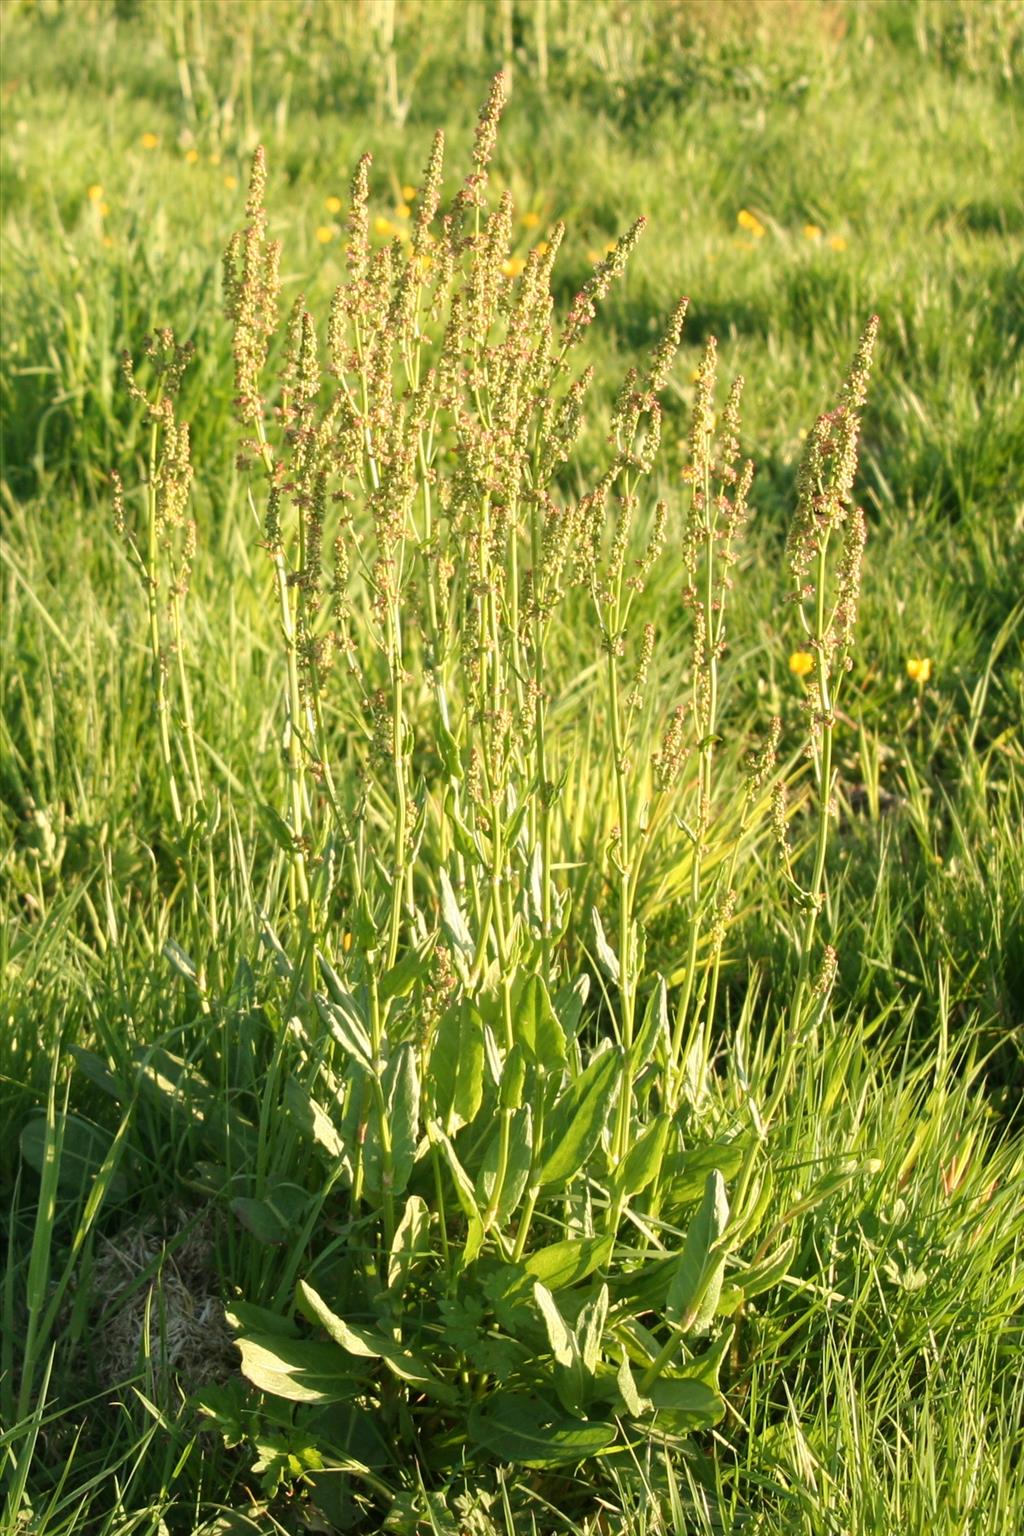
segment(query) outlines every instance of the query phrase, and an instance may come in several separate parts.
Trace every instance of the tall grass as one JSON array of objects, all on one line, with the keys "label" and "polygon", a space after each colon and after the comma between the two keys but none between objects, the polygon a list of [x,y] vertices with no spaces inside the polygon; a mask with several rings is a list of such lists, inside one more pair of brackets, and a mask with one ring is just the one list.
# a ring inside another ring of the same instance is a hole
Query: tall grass
[{"label": "tall grass", "polygon": [[[1019,596],[1014,582],[1019,228],[1005,142],[1018,133],[1019,42],[1013,8],[803,7],[756,9],[742,34],[720,10],[517,4],[424,13],[414,7],[10,8],[3,18],[13,131],[5,136],[4,514],[4,1025],[0,1041],[6,1252],[0,1392],[7,1523],[37,1530],[333,1529],[1011,1531],[1022,1517],[1018,1452],[1021,909]],[[871,311],[883,322],[868,403],[858,373],[833,397]],[[472,108],[499,63],[513,94],[495,147],[496,95],[472,139]],[[230,242],[255,139],[268,144],[240,241]],[[441,119],[469,181],[446,181],[427,126]],[[379,160],[356,175],[347,226],[339,179],[371,138]],[[643,212],[644,238],[606,249]],[[852,169],[823,176],[826,141]],[[225,323],[219,253],[230,244]],[[856,632],[856,560],[867,532]],[[61,93],[75,81],[74,135]]]}]

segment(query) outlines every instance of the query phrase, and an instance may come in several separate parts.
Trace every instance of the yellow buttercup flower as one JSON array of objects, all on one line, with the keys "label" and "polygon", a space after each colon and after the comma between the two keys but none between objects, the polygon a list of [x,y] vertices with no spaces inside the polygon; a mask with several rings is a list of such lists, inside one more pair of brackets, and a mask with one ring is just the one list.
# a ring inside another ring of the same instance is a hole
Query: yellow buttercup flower
[{"label": "yellow buttercup flower", "polygon": [[159,137],[150,130],[142,134],[140,141],[141,147],[148,151],[156,149],[159,144]]},{"label": "yellow buttercup flower", "polygon": [[197,164],[200,158],[199,151],[194,148],[189,148],[185,153],[185,161],[190,165]]},{"label": "yellow buttercup flower", "polygon": [[550,248],[548,241],[540,241],[535,248],[536,251],[539,256],[544,256]]},{"label": "yellow buttercup flower", "polygon": [[330,195],[325,200],[324,205],[327,211],[333,215],[339,213],[343,206],[341,198],[335,195]]},{"label": "yellow buttercup flower", "polygon": [[756,215],[747,209],[741,209],[737,215],[737,225],[756,239],[763,238],[766,232],[765,227]]},{"label": "yellow buttercup flower", "polygon": [[798,677],[805,677],[813,671],[815,666],[815,660],[812,653],[805,651],[796,651],[789,656],[789,670]]},{"label": "yellow buttercup flower", "polygon": [[223,178],[223,183],[226,189],[233,190],[237,188],[238,184],[237,178],[233,174],[227,173]]},{"label": "yellow buttercup flower", "polygon": [[808,223],[803,226],[803,234],[806,239],[813,242],[821,241],[823,231],[820,226],[813,223]]},{"label": "yellow buttercup flower", "polygon": [[846,250],[848,246],[847,240],[842,235],[834,235],[829,238],[828,244],[833,251],[842,252]]},{"label": "yellow buttercup flower", "polygon": [[524,258],[518,256],[514,256],[505,260],[502,265],[502,271],[504,275],[511,278],[515,278],[524,270],[525,264]]},{"label": "yellow buttercup flower", "polygon": [[521,218],[521,222],[524,227],[528,229],[533,229],[539,227],[541,220],[541,215],[535,211],[528,211],[523,214]]},{"label": "yellow buttercup flower", "polygon": [[87,189],[87,197],[90,202],[97,203],[102,201],[104,190],[101,184],[92,184]]},{"label": "yellow buttercup flower", "polygon": [[906,671],[910,679],[922,686],[929,682],[932,672],[932,661],[930,657],[909,657],[906,662]]},{"label": "yellow buttercup flower", "polygon": [[404,202],[395,207],[394,214],[397,219],[406,220],[410,218],[411,210],[407,203]]},{"label": "yellow buttercup flower", "polygon": [[106,217],[110,212],[110,205],[104,201],[99,204],[98,210],[101,217]]},{"label": "yellow buttercup flower", "polygon": [[373,224],[374,233],[379,236],[386,237],[397,235],[398,231],[390,220],[381,215],[375,217]]},{"label": "yellow buttercup flower", "polygon": [[410,184],[406,184],[401,187],[401,193],[403,200],[407,203],[411,203],[415,199],[416,193],[416,188]]},{"label": "yellow buttercup flower", "polygon": [[601,253],[593,248],[588,248],[585,254],[588,262],[593,265],[598,264],[602,259]]},{"label": "yellow buttercup flower", "polygon": [[320,225],[315,232],[315,237],[318,243],[323,244],[329,244],[335,237],[336,231],[333,226]]}]

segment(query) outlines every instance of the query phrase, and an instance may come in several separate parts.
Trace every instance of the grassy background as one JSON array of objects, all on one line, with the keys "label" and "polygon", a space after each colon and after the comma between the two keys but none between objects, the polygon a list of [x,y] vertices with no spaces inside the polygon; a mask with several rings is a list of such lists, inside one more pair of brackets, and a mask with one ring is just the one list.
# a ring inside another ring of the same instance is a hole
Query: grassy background
[{"label": "grassy background", "polygon": [[[460,165],[489,76],[503,62],[515,72],[494,178],[514,194],[524,251],[558,217],[570,230],[556,278],[564,304],[606,243],[643,211],[651,224],[625,283],[610,299],[589,349],[608,390],[684,292],[692,305],[667,407],[661,494],[679,498],[692,371],[707,333],[719,336],[724,370],[746,375],[744,446],[756,459],[755,522],[739,568],[725,710],[737,736],[775,710],[797,729],[781,556],[801,442],[872,311],[883,320],[859,481],[871,524],[858,667],[848,696],[832,879],[844,919],[837,1035],[808,1066],[772,1155],[794,1189],[807,1163],[843,1152],[877,1161],[872,1178],[842,1190],[804,1229],[794,1288],[747,1318],[728,1419],[691,1465],[644,1462],[609,1482],[612,1529],[1010,1532],[1020,1519],[1020,1141],[1024,959],[1021,598],[1024,449],[1022,126],[1024,11],[1015,3],[764,4],[382,4],[10,3],[3,11],[3,676],[0,1089],[8,1320],[30,1284],[69,1287],[52,1320],[53,1371],[33,1428],[0,1413],[10,1466],[34,1433],[33,1530],[198,1528],[220,1503],[240,1510],[254,1482],[240,1460],[200,1439],[187,1399],[140,1377],[152,1413],[90,1371],[89,1273],[110,1238],[159,1212],[200,1207],[190,1130],[173,1101],[139,1100],[124,1124],[130,1181],[75,1250],[85,1216],[77,1192],[63,1190],[40,1248],[39,1183],[17,1139],[51,1090],[103,1124],[110,1110],[66,1048],[88,1045],[116,1071],[136,1045],[167,1043],[257,1098],[273,1020],[261,997],[249,906],[269,860],[253,800],[279,801],[278,710],[265,572],[233,462],[229,338],[219,307],[219,254],[240,217],[249,153],[260,140],[269,150],[273,228],[286,239],[285,292],[327,296],[344,265],[327,197],[343,197],[358,153],[374,149],[374,198],[390,218],[442,123]],[[166,812],[153,742],[142,598],[110,528],[109,468],[134,479],[141,420],[120,382],[118,353],[167,322],[198,345],[181,408],[193,425],[200,549],[189,617],[198,714],[225,803],[224,974],[251,963],[256,990],[201,1024],[158,954],[173,925],[176,874],[159,843]],[[755,967],[768,990],[786,990],[788,941],[771,899],[747,901],[730,945],[729,997],[741,1009]],[[227,1227],[213,1240],[220,1293],[274,1294],[276,1259]],[[753,1029],[744,1061],[724,1042],[715,1114],[726,1127],[773,1048]],[[656,963],[671,973],[685,920],[668,887],[649,916]],[[679,598],[667,569],[643,600],[671,629]],[[932,658],[932,678],[920,694],[905,673],[908,656]],[[670,699],[675,658],[669,646],[658,660],[660,693]],[[515,1519],[530,1529],[529,1489],[516,1490]],[[20,1368],[11,1342],[2,1364],[10,1383]],[[603,437],[599,411],[587,428],[595,455]],[[537,1504],[538,1529],[559,1529],[555,1515]]]}]

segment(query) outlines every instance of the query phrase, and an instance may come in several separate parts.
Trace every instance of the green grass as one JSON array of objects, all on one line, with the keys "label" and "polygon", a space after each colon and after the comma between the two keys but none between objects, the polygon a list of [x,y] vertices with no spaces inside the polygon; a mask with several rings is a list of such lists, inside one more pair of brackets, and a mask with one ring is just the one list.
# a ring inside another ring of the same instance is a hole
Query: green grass
[{"label": "green grass", "polygon": [[[795,1239],[784,1277],[741,1308],[720,1377],[726,1417],[671,1447],[651,1437],[571,1478],[505,1468],[477,1481],[468,1532],[1004,1533],[1024,1526],[1021,1429],[1024,944],[1024,606],[1021,135],[1024,19],[1020,5],[673,6],[401,4],[397,9],[395,114],[387,42],[359,7],[108,3],[8,5],[4,12],[2,581],[0,1220],[5,1237],[0,1443],[9,1528],[56,1535],[297,1530],[321,1506],[332,1530],[357,1517],[340,1475],[259,1477],[252,1443],[284,1433],[271,1412],[230,1446],[198,1412],[197,1393],[228,1347],[215,1329],[201,1359],[174,1353],[168,1323],[182,1274],[195,1300],[287,1309],[296,1278],[331,1279],[344,1221],[327,1197],[315,1231],[262,1243],[230,1201],[287,1183],[315,1202],[323,1180],[285,1101],[287,1079],[311,1084],[260,916],[286,907],[282,858],[261,808],[285,806],[280,655],[266,559],[235,460],[230,333],[220,313],[220,255],[241,214],[252,146],[268,146],[272,232],[286,239],[285,299],[304,291],[319,313],[344,270],[343,240],[317,241],[361,151],[373,148],[375,209],[393,209],[443,123],[453,166],[464,165],[479,102],[511,36],[514,82],[491,185],[513,192],[522,253],[561,217],[569,228],[554,284],[564,310],[603,247],[643,212],[649,230],[585,346],[603,385],[585,425],[578,461],[602,463],[614,383],[656,340],[679,293],[691,295],[683,345],[664,399],[664,447],[651,489],[679,508],[695,367],[708,334],[718,336],[723,373],[745,374],[743,444],[757,462],[753,522],[737,565],[722,685],[722,782],[738,786],[741,753],[772,713],[783,717],[783,753],[801,748],[801,687],[786,665],[798,643],[783,558],[803,437],[831,395],[869,313],[882,317],[857,488],[870,521],[858,646],[842,705],[828,887],[840,968],[831,1006],[789,1072],[782,1019],[798,972],[791,922],[766,840],[743,861],[707,1074],[697,1073],[685,1133],[688,1149],[740,1144],[778,1093],[762,1152],[775,1184],[760,1233]],[[216,881],[202,886],[218,984],[209,1010],[163,954],[168,939],[187,945],[186,900],[155,729],[144,595],[112,527],[109,471],[141,483],[149,432],[120,378],[119,353],[166,323],[197,345],[179,405],[192,427],[199,551],[187,611],[187,656],[203,763],[216,805]],[[588,907],[615,913],[605,854],[612,826],[606,702],[575,595],[552,631],[551,752],[571,765],[562,835],[574,908],[563,964],[599,978]],[[649,975],[681,976],[691,924],[686,844],[659,849],[642,895]],[[673,704],[690,657],[678,566],[664,559],[637,605],[661,633],[649,690],[652,719]],[[387,1530],[453,1530],[451,1511],[414,1509],[412,1487]],[[341,897],[329,917],[337,965],[351,917]],[[920,691],[905,672],[908,657],[931,657],[932,678]],[[190,1084],[154,1067],[160,1049],[188,1064]],[[139,1318],[141,1344],[117,1354],[125,1317]],[[547,81],[538,67],[540,15],[547,15]],[[795,841],[811,836],[810,812],[796,806]]]}]

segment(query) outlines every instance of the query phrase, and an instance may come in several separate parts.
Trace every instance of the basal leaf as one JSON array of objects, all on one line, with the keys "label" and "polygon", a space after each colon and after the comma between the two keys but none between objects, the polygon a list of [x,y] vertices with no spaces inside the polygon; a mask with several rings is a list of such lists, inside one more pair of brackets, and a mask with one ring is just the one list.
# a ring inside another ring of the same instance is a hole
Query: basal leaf
[{"label": "basal leaf", "polygon": [[297,1286],[297,1301],[302,1311],[325,1330],[331,1339],[350,1355],[365,1358],[379,1358],[398,1377],[417,1389],[444,1402],[455,1402],[455,1390],[417,1356],[388,1335],[362,1325],[348,1323],[332,1311],[318,1294],[303,1280]]}]

